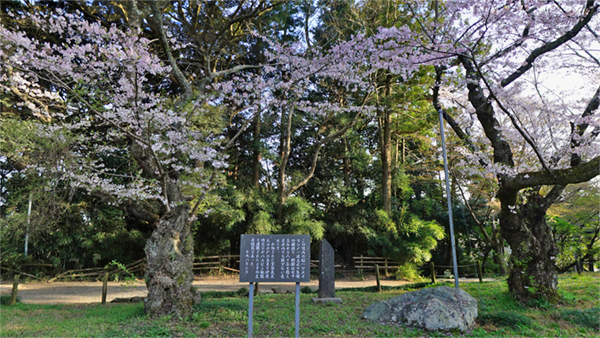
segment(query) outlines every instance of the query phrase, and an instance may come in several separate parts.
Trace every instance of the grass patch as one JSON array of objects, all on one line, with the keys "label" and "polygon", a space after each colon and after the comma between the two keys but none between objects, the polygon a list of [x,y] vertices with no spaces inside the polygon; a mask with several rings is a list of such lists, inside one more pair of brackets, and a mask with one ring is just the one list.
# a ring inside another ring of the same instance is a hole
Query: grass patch
[{"label": "grass patch", "polygon": [[527,326],[532,324],[532,320],[528,317],[520,313],[499,311],[500,312],[487,313],[483,313],[479,315],[478,320],[480,324],[485,325],[492,324],[492,325],[508,327],[515,329],[519,328],[521,326]]},{"label": "grass patch", "polygon": [[[12,295],[8,294],[4,295],[0,295],[0,305],[5,306],[5,305],[8,306],[12,297]],[[21,298],[18,296],[17,295],[16,302],[17,303],[21,303]]]},{"label": "grass patch", "polygon": [[576,309],[571,309],[561,310],[560,315],[561,319],[565,320],[578,325],[596,330],[600,330],[600,310],[599,306],[594,308],[584,310]]},{"label": "grass patch", "polygon": [[[505,281],[495,282],[460,284],[462,288],[478,299],[480,316],[476,327],[470,332],[463,334],[456,332],[425,332],[419,329],[375,323],[362,319],[362,313],[367,306],[377,301],[390,298],[421,287],[431,287],[430,283],[419,283],[396,288],[385,288],[380,294],[371,288],[338,290],[335,295],[343,299],[343,304],[314,304],[311,299],[315,294],[300,294],[300,337],[345,337],[350,336],[381,337],[443,337],[447,336],[486,337],[508,336],[513,337],[567,337],[598,336],[599,331],[600,303],[597,296],[600,292],[599,278],[591,275],[581,277],[561,276],[559,283],[559,293],[564,301],[550,308],[543,302],[534,307],[524,306],[510,297]],[[20,304],[10,307],[2,307],[0,319],[0,330],[2,337],[123,337],[207,337],[220,336],[242,337],[247,335],[248,313],[248,298],[241,292],[203,292],[203,302],[195,307],[193,315],[186,320],[175,320],[170,317],[149,318],[144,313],[142,304],[74,305],[38,305]],[[254,298],[254,337],[286,337],[294,335],[295,294],[262,294]]]},{"label": "grass patch", "polygon": [[[415,290],[427,287],[434,287],[449,284],[449,283],[436,284],[434,285],[429,282],[419,282],[421,283],[416,283],[399,286],[381,286],[382,291],[399,291],[401,290],[406,291]],[[370,287],[354,288],[345,288],[337,290],[336,292],[378,292],[376,286],[368,286]]]},{"label": "grass patch", "polygon": [[318,290],[314,291],[313,291],[311,287],[307,286],[305,286],[300,289],[300,291],[301,293],[306,294],[318,293]]},{"label": "grass patch", "polygon": [[205,298],[229,298],[241,296],[248,296],[249,292],[248,288],[243,287],[235,291],[209,291],[201,292],[202,297]]}]

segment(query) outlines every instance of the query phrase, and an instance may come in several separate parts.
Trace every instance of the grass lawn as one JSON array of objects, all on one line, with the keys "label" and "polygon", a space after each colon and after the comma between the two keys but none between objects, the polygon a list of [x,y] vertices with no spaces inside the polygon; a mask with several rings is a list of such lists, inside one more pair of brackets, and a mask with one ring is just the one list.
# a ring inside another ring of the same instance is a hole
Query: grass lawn
[{"label": "grass lawn", "polygon": [[[462,288],[479,300],[479,322],[472,331],[465,334],[458,333],[426,332],[416,329],[378,324],[361,319],[362,313],[367,306],[376,301],[393,297],[409,290],[403,289],[386,290],[380,293],[363,290],[343,290],[335,294],[344,300],[342,305],[314,305],[311,299],[315,294],[301,294],[301,319],[300,337],[334,336],[345,337],[351,336],[380,337],[465,336],[469,337],[496,336],[555,337],[600,336],[600,278],[589,275],[563,275],[559,281],[559,292],[563,299],[558,305],[540,301],[525,306],[514,301],[508,294],[505,281],[463,284]],[[142,304],[78,305],[34,305],[18,304],[12,307],[4,306],[0,309],[0,337],[20,336],[79,337],[150,337],[247,336],[248,298],[236,296],[232,293],[211,293],[205,294],[202,303],[188,320],[182,321],[166,317],[155,319],[148,318],[144,313]],[[294,295],[262,295],[255,297],[254,337],[278,337],[294,335]]]}]

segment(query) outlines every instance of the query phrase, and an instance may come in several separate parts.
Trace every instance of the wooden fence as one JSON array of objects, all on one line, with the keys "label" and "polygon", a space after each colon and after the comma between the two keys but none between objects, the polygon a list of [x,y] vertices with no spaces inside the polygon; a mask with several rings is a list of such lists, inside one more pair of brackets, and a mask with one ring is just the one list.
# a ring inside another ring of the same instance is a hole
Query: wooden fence
[{"label": "wooden fence", "polygon": [[[52,282],[60,280],[89,279],[101,280],[106,272],[110,275],[128,275],[127,272],[142,277],[146,266],[145,258],[123,266],[128,271],[124,271],[121,267],[111,266],[69,270],[59,273],[48,279],[39,277],[32,274],[20,270],[4,267],[2,269],[13,273],[43,281]],[[52,269],[55,267],[50,264],[28,264],[23,265],[23,269],[31,268],[44,269]],[[47,276],[52,274],[44,273]]]},{"label": "wooden fence", "polygon": [[[19,269],[15,269],[1,266],[0,270],[3,274],[8,273],[43,281],[51,282],[60,280],[89,279],[101,280],[105,274],[125,276],[129,275],[120,267],[113,266],[90,268],[70,270],[58,273],[49,272],[56,268],[50,264],[28,264]],[[219,256],[207,256],[195,259],[193,266],[194,275],[233,273],[239,273],[240,255],[221,255]],[[377,266],[387,276],[398,268],[397,262],[385,257],[354,256],[354,269],[338,264],[334,265],[337,272],[374,272]],[[442,277],[452,274],[452,266],[433,265],[431,263],[420,268],[426,275]],[[480,268],[475,264],[459,265],[459,277],[476,277],[481,276]],[[124,266],[127,271],[139,277],[143,277],[146,266],[145,258]],[[310,260],[311,273],[318,274],[319,260]],[[41,277],[25,271],[34,269],[41,273]],[[437,273],[432,274],[433,270]]]},{"label": "wooden fence", "polygon": [[221,272],[227,271],[239,273],[239,265],[240,255],[222,255],[220,256],[207,256],[200,258],[196,258],[194,264],[193,270],[195,274],[201,274],[207,271],[210,272],[218,271]]},{"label": "wooden fence", "polygon": [[[56,268],[50,264],[31,264],[29,265],[24,265],[21,270],[4,267],[0,267],[4,273],[19,274],[26,277],[48,282],[78,279],[88,279],[101,280],[105,274],[127,276],[127,272],[120,268],[113,265],[105,267],[100,267],[70,270],[56,273],[49,272]],[[215,255],[196,258],[193,264],[193,271],[195,275],[228,273],[239,273],[240,255]],[[355,269],[353,270],[339,264],[335,265],[336,270],[340,272],[361,271],[375,271],[375,265],[379,265],[380,269],[388,276],[389,272],[397,269],[397,264],[390,259],[383,257],[376,257],[361,256],[357,257],[353,257]],[[146,266],[145,258],[124,266],[127,271],[139,277],[143,277]],[[312,273],[318,273],[319,260],[311,260],[311,267]],[[22,270],[32,270],[42,271],[42,275],[53,277],[40,277]]]},{"label": "wooden fence", "polygon": [[379,266],[380,271],[383,271],[386,277],[389,276],[389,272],[392,270],[397,270],[398,266],[397,262],[385,257],[370,257],[361,256],[357,257],[353,257],[356,270],[363,271],[375,271],[377,266]]}]

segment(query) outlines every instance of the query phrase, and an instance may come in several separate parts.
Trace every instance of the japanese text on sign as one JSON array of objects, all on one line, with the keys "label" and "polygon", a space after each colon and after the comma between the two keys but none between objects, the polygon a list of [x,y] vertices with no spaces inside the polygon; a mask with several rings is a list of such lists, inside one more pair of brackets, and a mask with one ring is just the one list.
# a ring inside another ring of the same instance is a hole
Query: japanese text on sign
[{"label": "japanese text on sign", "polygon": [[241,235],[240,264],[240,282],[310,282],[310,236],[306,235]]}]

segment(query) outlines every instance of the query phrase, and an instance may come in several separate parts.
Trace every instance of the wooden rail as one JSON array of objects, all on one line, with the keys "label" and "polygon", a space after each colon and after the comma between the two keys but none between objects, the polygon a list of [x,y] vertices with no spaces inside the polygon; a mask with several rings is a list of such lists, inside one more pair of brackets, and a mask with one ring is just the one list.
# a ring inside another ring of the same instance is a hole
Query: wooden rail
[{"label": "wooden rail", "polygon": [[[110,266],[108,267],[91,268],[81,269],[69,270],[59,274],[52,278],[47,281],[52,282],[61,279],[83,278],[90,277],[95,277],[96,280],[100,280],[106,272],[110,275],[127,273],[121,269]],[[137,273],[142,275],[146,265],[145,259],[141,259],[137,261],[124,266],[130,273],[135,274]]]},{"label": "wooden rail", "polygon": [[193,269],[194,273],[202,273],[207,270],[210,272],[217,270],[220,271],[229,271],[239,273],[239,269],[240,255],[221,255],[219,256],[207,256],[199,258],[196,258],[193,264]]},{"label": "wooden rail", "polygon": [[377,266],[384,271],[385,276],[388,277],[390,270],[398,270],[398,263],[389,258],[385,257],[373,257],[359,256],[357,257],[353,257],[354,263],[355,265],[355,269],[361,270],[371,270],[375,271]]},{"label": "wooden rail", "polygon": [[[228,271],[235,273],[239,273],[240,255],[216,255],[214,256],[206,256],[194,259],[193,268],[194,274],[199,275],[217,271],[221,273]],[[43,278],[9,268],[3,267],[1,269],[20,273],[22,275],[41,280],[46,280],[50,282],[77,278],[82,279],[90,279],[101,280],[106,272],[110,275],[119,274],[126,274],[122,269],[112,266],[100,267],[77,269],[70,270],[59,273],[50,278]],[[389,271],[398,270],[397,263],[391,259],[384,257],[378,257],[358,256],[353,258],[354,260],[355,269],[361,271],[375,271],[377,264],[382,271],[389,277]],[[127,270],[138,277],[143,276],[146,266],[145,258],[124,266]],[[52,264],[29,264],[22,267],[29,267],[53,268]],[[310,266],[313,271],[318,270],[319,264],[319,260],[310,260]],[[337,264],[333,266],[337,269],[343,269],[343,265]]]}]

